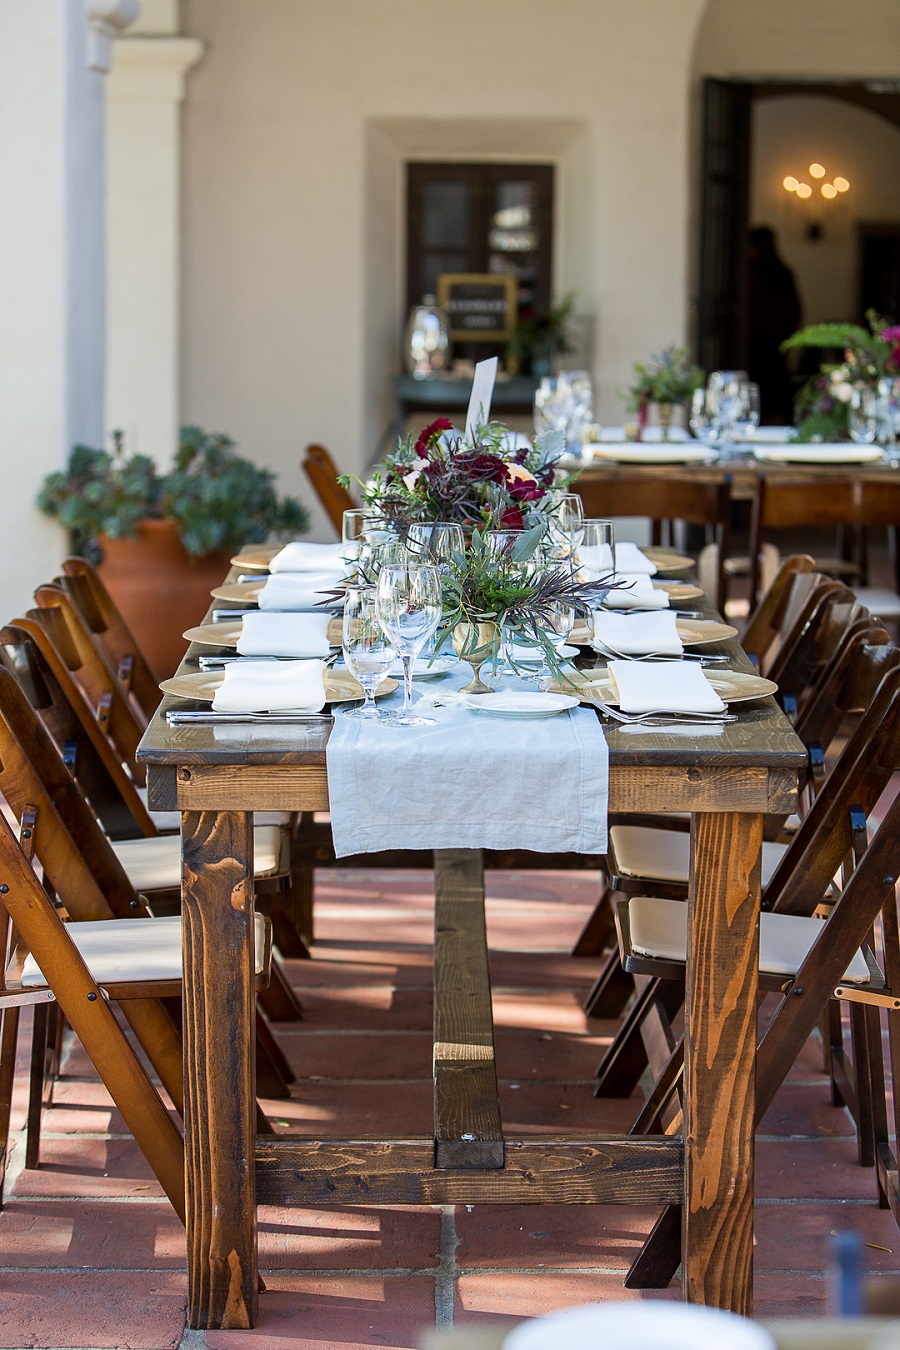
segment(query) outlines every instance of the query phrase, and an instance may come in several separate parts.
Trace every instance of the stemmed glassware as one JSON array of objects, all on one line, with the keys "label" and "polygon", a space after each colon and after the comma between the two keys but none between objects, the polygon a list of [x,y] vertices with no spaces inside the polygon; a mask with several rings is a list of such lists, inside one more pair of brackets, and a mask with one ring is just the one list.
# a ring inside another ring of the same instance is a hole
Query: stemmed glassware
[{"label": "stemmed glassware", "polygon": [[564,493],[549,518],[549,533],[553,542],[564,545],[569,556],[574,556],[583,541],[585,521],[582,498],[576,493]]},{"label": "stemmed glassware", "polygon": [[738,370],[720,370],[711,373],[707,383],[707,397],[719,423],[720,457],[727,458],[731,452],[736,424],[739,420],[742,409],[747,405],[749,396],[749,380],[746,372]]},{"label": "stemmed glassware", "polygon": [[385,715],[384,720],[397,725],[412,726],[433,725],[437,719],[416,715],[412,710],[412,681],[415,658],[438,627],[442,611],[441,576],[437,566],[408,563],[384,565],[379,574],[376,599],[376,614],[380,624],[403,665],[404,679],[404,703],[399,713]]},{"label": "stemmed glassware", "polygon": [[711,449],[719,438],[720,426],[717,400],[703,386],[693,391],[689,424],[694,436],[703,444]]},{"label": "stemmed glassware", "polygon": [[851,439],[858,445],[871,445],[877,440],[881,422],[879,401],[875,391],[869,388],[860,388],[855,390],[848,409],[848,428]]},{"label": "stemmed glassware", "polygon": [[452,557],[463,553],[465,545],[463,530],[458,522],[435,522],[411,523],[407,528],[406,542],[412,561],[435,564],[440,570],[446,571]]},{"label": "stemmed glassware", "polygon": [[583,537],[578,553],[582,573],[591,581],[606,577],[613,581],[616,570],[615,545],[615,529],[612,521],[600,519],[586,519],[584,523]]},{"label": "stemmed glassware", "polygon": [[388,720],[375,705],[375,692],[395,661],[395,653],[376,613],[376,588],[372,586],[350,586],[346,588],[342,629],[342,649],[346,666],[363,688],[366,700],[361,707],[346,711],[343,715],[373,721]]},{"label": "stemmed glassware", "polygon": [[735,433],[743,440],[750,440],[759,426],[760,418],[760,394],[759,387],[755,382],[747,381],[746,390],[739,412],[734,422]]}]

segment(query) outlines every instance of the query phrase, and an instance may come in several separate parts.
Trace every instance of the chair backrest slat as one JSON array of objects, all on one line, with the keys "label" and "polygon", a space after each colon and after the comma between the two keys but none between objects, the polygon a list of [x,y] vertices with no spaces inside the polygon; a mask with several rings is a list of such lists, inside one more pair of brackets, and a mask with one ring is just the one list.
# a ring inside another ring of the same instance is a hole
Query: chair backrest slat
[{"label": "chair backrest slat", "polygon": [[342,517],[345,510],[353,509],[357,504],[347,490],[338,481],[338,470],[329,452],[323,445],[311,444],[306,448],[302,466],[339,537],[342,533]]}]

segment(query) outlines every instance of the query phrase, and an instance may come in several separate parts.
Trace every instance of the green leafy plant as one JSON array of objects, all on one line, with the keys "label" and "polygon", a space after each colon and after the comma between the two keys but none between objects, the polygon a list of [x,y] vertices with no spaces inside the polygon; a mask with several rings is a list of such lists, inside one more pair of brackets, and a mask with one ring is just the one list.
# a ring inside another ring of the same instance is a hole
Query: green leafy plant
[{"label": "green leafy plant", "polygon": [[630,408],[635,411],[649,403],[684,403],[704,381],[704,371],[690,360],[689,350],[671,343],[644,363],[634,363],[635,378],[628,392],[628,403]]},{"label": "green leafy plant", "polygon": [[552,605],[570,605],[576,614],[586,618],[616,584],[605,578],[584,582],[565,559],[546,561],[534,556],[546,532],[543,523],[523,532],[509,551],[496,552],[481,534],[475,533],[463,553],[454,552],[442,580],[443,612],[437,635],[436,652],[446,645],[458,625],[492,622],[497,625],[496,646],[501,636],[523,639],[527,645],[539,646],[556,678],[567,683],[552,641]]},{"label": "green leafy plant", "polygon": [[513,335],[506,347],[506,361],[511,373],[532,373],[536,364],[546,365],[548,371],[553,355],[566,353],[573,349],[568,335],[568,324],[574,309],[576,298],[576,291],[570,291],[554,305],[535,308],[532,312],[519,315]]},{"label": "green leafy plant", "polygon": [[849,407],[857,389],[864,387],[875,388],[884,377],[895,378],[900,372],[900,326],[892,326],[871,308],[866,315],[869,327],[843,322],[825,322],[807,326],[781,343],[781,351],[803,348],[836,349],[844,353],[840,362],[822,363],[818,372],[803,385],[795,399],[794,410],[798,439],[802,441],[840,439],[847,436]]},{"label": "green leafy plant", "polygon": [[81,445],[74,447],[66,470],[47,476],[36,501],[43,513],[56,518],[69,530],[76,548],[85,548],[102,535],[112,539],[134,537],[142,519],[163,519],[175,522],[187,554],[197,557],[218,551],[236,550],[243,543],[261,542],[271,533],[301,533],[309,527],[309,515],[299,501],[289,497],[279,498],[274,487],[275,475],[236,453],[235,444],[229,437],[193,426],[183,427],[172,471],[160,476],[152,459],[142,455],[126,456],[122,434],[114,432],[112,453]]}]

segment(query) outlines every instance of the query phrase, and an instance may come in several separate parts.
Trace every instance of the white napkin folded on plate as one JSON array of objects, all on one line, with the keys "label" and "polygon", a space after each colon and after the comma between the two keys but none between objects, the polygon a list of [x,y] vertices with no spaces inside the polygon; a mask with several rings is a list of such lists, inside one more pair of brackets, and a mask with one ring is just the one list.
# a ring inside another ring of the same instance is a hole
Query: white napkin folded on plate
[{"label": "white napkin folded on plate", "polygon": [[339,586],[343,573],[334,570],[312,573],[285,573],[270,576],[259,593],[258,602],[260,610],[314,611],[327,599],[323,593],[334,589]]},{"label": "white napkin folded on plate", "polygon": [[701,666],[685,663],[650,664],[630,661],[611,661],[608,666],[609,675],[618,695],[618,705],[621,711],[630,714],[641,714],[651,712],[712,713],[725,711],[726,706],[707,679]]},{"label": "white napkin folded on plate", "polygon": [[654,576],[658,570],[656,564],[649,559],[635,543],[628,541],[616,542],[616,570],[617,576],[621,574]]},{"label": "white napkin folded on plate", "polygon": [[675,615],[670,612],[657,612],[646,614],[617,614],[597,610],[593,612],[594,630],[594,647],[630,657],[658,653],[663,655],[680,656],[683,652],[683,645],[677,631]]},{"label": "white napkin folded on plate", "polygon": [[273,656],[300,659],[324,658],[330,653],[330,645],[327,634],[330,618],[329,614],[301,613],[276,613],[260,611],[243,616],[242,629],[237,645],[238,654],[245,656]]},{"label": "white napkin folded on plate", "polygon": [[643,609],[652,610],[669,608],[669,594],[664,590],[655,588],[649,576],[637,574],[627,578],[628,585],[627,589],[609,591],[604,600],[604,606],[611,609]]},{"label": "white napkin folded on plate", "polygon": [[269,572],[276,573],[316,572],[324,570],[342,569],[347,548],[343,543],[327,544],[302,541],[288,543],[269,563]]},{"label": "white napkin folded on plate", "polygon": [[223,683],[216,692],[211,708],[218,712],[256,712],[287,709],[314,712],[320,711],[325,703],[324,664],[321,660],[302,660],[278,662],[263,662],[249,660],[229,663],[225,668]]}]

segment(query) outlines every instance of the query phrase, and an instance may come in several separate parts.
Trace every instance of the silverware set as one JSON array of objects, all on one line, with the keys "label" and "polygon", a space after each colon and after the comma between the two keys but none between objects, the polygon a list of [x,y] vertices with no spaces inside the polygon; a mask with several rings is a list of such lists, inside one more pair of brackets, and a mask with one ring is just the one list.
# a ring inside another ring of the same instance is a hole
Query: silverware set
[{"label": "silverware set", "polygon": [[238,724],[246,723],[272,725],[327,724],[333,721],[332,713],[308,713],[287,711],[257,712],[218,712],[210,710],[169,710],[166,714],[167,724],[172,727]]}]

